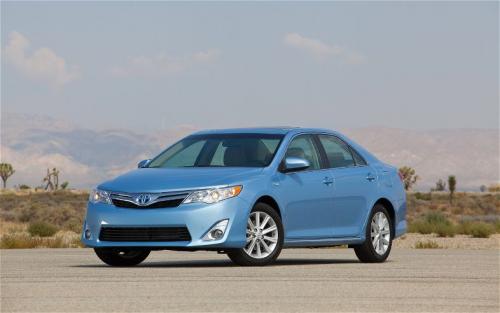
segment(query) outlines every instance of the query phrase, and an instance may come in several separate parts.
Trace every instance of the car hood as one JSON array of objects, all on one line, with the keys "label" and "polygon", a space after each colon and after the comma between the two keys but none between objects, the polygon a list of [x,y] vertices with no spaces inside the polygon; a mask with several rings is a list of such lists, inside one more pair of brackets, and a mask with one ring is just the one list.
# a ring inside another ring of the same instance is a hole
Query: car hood
[{"label": "car hood", "polygon": [[145,168],[137,169],[117,177],[98,186],[101,190],[116,191],[133,193],[150,192],[150,193],[171,191],[196,189],[214,186],[229,185],[241,183],[242,180],[247,178],[252,175],[257,175],[261,173],[263,169],[259,168],[195,168]]}]

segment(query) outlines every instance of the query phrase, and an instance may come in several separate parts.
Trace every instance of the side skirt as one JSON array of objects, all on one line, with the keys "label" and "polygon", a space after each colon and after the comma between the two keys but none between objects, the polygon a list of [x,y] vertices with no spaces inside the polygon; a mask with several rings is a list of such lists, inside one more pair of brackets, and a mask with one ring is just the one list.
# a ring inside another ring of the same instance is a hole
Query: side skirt
[{"label": "side skirt", "polygon": [[356,237],[346,237],[344,238],[336,238],[314,239],[285,239],[284,248],[305,247],[320,247],[329,246],[348,245],[352,245],[364,243],[364,239]]}]

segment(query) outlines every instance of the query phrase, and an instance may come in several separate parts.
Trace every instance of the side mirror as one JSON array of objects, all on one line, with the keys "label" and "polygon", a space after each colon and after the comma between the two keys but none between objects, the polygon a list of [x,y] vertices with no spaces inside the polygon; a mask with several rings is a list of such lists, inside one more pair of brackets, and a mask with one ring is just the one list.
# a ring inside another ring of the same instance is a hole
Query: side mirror
[{"label": "side mirror", "polygon": [[142,168],[146,167],[150,164],[151,160],[152,159],[145,159],[147,160],[143,160],[139,162],[137,166],[138,168]]},{"label": "side mirror", "polygon": [[308,160],[296,157],[286,157],[282,166],[282,172],[286,173],[290,172],[294,172],[304,170],[310,167],[310,163]]}]

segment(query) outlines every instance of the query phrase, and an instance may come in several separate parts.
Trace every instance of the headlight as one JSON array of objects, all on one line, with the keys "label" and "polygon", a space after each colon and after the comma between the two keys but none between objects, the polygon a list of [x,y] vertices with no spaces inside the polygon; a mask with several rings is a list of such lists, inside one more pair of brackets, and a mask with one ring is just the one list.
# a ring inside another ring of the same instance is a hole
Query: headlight
[{"label": "headlight", "polygon": [[92,203],[102,203],[111,204],[111,200],[108,192],[101,190],[97,189],[93,189],[90,194],[89,197],[89,201]]},{"label": "headlight", "polygon": [[239,186],[235,186],[223,188],[216,188],[196,191],[192,192],[182,203],[205,203],[209,204],[214,203],[230,198],[234,197],[239,195],[242,189],[242,185],[237,185]]}]

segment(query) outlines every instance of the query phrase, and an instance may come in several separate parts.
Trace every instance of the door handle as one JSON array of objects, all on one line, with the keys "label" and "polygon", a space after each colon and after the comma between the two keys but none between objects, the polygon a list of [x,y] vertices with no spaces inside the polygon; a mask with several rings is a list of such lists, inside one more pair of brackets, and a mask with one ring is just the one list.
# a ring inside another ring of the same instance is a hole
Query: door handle
[{"label": "door handle", "polygon": [[370,173],[368,173],[366,177],[367,180],[371,182],[375,180],[377,178]]},{"label": "door handle", "polygon": [[326,177],[325,177],[323,181],[323,185],[324,184],[328,186],[332,184],[334,183],[332,182],[334,182],[332,178]]}]

